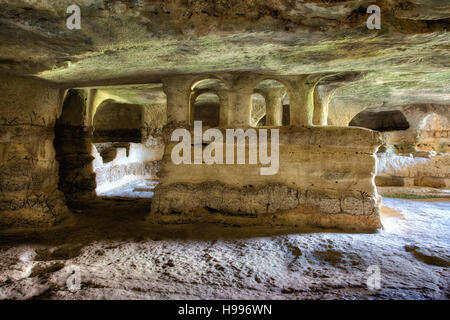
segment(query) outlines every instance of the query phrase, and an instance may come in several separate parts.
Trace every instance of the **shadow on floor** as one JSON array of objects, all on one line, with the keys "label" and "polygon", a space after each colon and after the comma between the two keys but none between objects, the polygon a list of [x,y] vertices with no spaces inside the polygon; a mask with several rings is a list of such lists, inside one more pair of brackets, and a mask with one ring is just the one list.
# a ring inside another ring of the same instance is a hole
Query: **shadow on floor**
[{"label": "shadow on floor", "polygon": [[294,228],[267,226],[247,226],[243,227],[226,225],[197,223],[193,224],[168,224],[160,225],[147,222],[146,218],[150,211],[151,199],[100,198],[88,205],[74,210],[73,216],[54,227],[19,230],[9,230],[5,232],[0,232],[0,244],[15,243],[35,243],[57,245],[67,243],[80,243],[87,244],[95,241],[110,240],[155,241],[169,239],[213,240],[226,239],[243,239],[291,234],[312,233],[322,233],[326,232],[343,233],[338,230],[308,227],[298,227]]}]

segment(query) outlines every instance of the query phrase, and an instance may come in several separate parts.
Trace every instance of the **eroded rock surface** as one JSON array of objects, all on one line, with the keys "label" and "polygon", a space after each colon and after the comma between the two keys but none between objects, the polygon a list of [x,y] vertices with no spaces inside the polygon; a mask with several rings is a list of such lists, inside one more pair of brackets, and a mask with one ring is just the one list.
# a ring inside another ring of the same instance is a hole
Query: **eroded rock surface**
[{"label": "eroded rock surface", "polygon": [[[177,225],[151,227],[138,219],[146,215],[146,210],[127,211],[129,215],[123,216],[124,207],[118,209],[115,215],[102,214],[96,209],[79,218],[77,227],[52,231],[41,238],[33,235],[34,242],[9,240],[20,235],[3,235],[0,250],[0,297],[4,299],[243,299],[450,299],[449,273],[450,253],[448,245],[450,223],[448,213],[450,206],[448,201],[417,201],[384,198],[382,212],[383,230],[375,234],[346,234],[329,232],[325,229],[304,229],[296,230],[262,227],[238,228],[199,224],[181,226]],[[380,290],[370,290],[367,285],[368,277],[374,273],[368,271],[369,266],[380,268]],[[74,274],[79,277],[80,289],[70,291],[67,285],[69,278],[75,283]],[[26,239],[27,234],[20,234],[21,239]]]},{"label": "eroded rock surface", "polygon": [[[129,82],[130,77],[147,82],[154,82],[167,74],[253,70],[281,74],[302,74],[359,71],[369,72],[367,78],[345,85],[336,92],[337,99],[348,104],[373,105],[387,101],[398,103],[428,102],[441,103],[449,98],[448,31],[450,8],[446,1],[366,0],[338,1],[294,0],[268,1],[167,1],[84,0],[77,2],[81,9],[81,30],[69,30],[66,26],[67,8],[74,1],[66,0],[51,1],[13,0],[2,0],[0,38],[2,45],[0,49],[0,70],[17,74],[37,75],[42,78],[62,83]],[[381,10],[381,30],[369,30],[365,24],[370,15],[366,11],[370,4],[377,4]]]},{"label": "eroded rock surface", "polygon": [[450,154],[444,154],[425,157],[420,155],[416,156],[410,155],[397,155],[393,154],[379,153],[377,156],[377,176],[375,180],[377,186],[406,186],[404,187],[418,186],[438,188],[446,189],[450,188]]},{"label": "eroded rock surface", "polygon": [[68,214],[63,193],[58,188],[58,163],[55,158],[55,150],[53,145],[55,120],[57,116],[61,111],[60,105],[61,101],[60,91],[39,81],[21,78],[3,78],[0,84],[0,223],[0,228],[15,226],[24,226],[31,224],[46,226],[59,222]]}]

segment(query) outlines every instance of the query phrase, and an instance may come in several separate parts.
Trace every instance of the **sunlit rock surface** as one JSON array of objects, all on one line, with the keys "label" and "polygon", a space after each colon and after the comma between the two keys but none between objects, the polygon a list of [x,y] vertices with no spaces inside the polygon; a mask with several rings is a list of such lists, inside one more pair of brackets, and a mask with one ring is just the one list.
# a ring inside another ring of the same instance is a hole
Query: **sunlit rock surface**
[{"label": "sunlit rock surface", "polygon": [[408,155],[399,155],[383,153],[377,154],[377,176],[375,180],[377,186],[418,186],[450,189],[450,154],[443,154],[436,156],[426,156],[427,154],[418,156]]}]

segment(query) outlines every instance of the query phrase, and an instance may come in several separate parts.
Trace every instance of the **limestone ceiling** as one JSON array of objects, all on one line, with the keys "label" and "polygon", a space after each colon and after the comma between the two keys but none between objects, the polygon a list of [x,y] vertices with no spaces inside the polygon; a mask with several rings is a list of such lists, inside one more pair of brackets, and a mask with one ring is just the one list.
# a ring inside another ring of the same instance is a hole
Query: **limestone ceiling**
[{"label": "limestone ceiling", "polygon": [[220,80],[216,79],[204,79],[194,84],[192,89],[201,91],[202,90],[212,89],[215,90],[227,90],[227,88],[225,84]]},{"label": "limestone ceiling", "polygon": [[[158,82],[166,74],[236,71],[252,71],[282,74],[307,74],[361,72],[367,75],[344,83],[336,94],[340,99],[379,102],[393,101],[401,103],[424,102],[446,103],[450,94],[450,38],[448,30],[450,19],[450,1],[436,0],[356,0],[350,1],[332,0],[234,0],[208,1],[172,0],[167,1],[125,0],[79,0],[75,2],[81,7],[81,30],[70,30],[66,28],[67,8],[74,0],[0,0],[0,71],[23,75],[33,75],[69,87]],[[381,9],[381,30],[369,30],[366,26],[367,17],[366,8],[371,4],[377,4]],[[148,101],[157,89],[144,94],[140,87],[134,95]]]},{"label": "limestone ceiling", "polygon": [[92,89],[96,89],[105,96],[111,98],[119,102],[127,103],[132,104],[140,104],[142,105],[156,103],[166,103],[166,96],[163,91],[162,83],[152,83],[154,84],[134,85],[120,85],[114,86],[92,87]]},{"label": "limestone ceiling", "polygon": [[284,88],[284,85],[279,82],[280,81],[273,80],[267,79],[269,80],[265,80],[258,83],[255,88],[257,89],[274,88]]}]

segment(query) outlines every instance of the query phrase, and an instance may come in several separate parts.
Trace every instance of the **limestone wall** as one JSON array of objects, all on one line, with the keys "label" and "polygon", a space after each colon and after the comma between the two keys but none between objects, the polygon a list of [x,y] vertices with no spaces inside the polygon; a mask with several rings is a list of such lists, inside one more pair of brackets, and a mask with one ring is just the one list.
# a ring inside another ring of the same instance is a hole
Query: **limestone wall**
[{"label": "limestone wall", "polygon": [[367,108],[368,106],[366,101],[361,102],[355,101],[350,102],[337,98],[332,98],[329,104],[328,114],[327,121],[328,125],[343,126],[348,126],[350,121],[360,112]]},{"label": "limestone wall", "polygon": [[128,143],[124,144],[110,143],[96,143],[93,148],[94,164],[94,168],[96,175],[96,182],[97,186],[96,191],[98,195],[129,182],[141,179],[156,179],[159,166],[159,161],[163,157],[164,146],[160,143],[146,145],[141,143]]},{"label": "limestone wall", "polygon": [[434,156],[432,152],[423,152],[409,155],[398,155],[391,153],[381,153],[377,154],[377,176],[375,180],[377,186],[402,186],[407,187],[416,186],[440,188],[450,188],[450,154],[442,154]]},{"label": "limestone wall", "polygon": [[55,159],[55,150],[53,144],[55,122],[61,110],[62,98],[60,90],[51,87],[44,83],[29,79],[15,78],[3,74],[0,84],[0,227],[20,225],[51,225],[61,220],[68,213],[62,192],[58,191],[58,163]]},{"label": "limestone wall", "polygon": [[383,138],[385,147],[397,153],[413,153],[417,151],[434,151],[437,153],[446,153],[450,152],[450,145],[449,130],[450,116],[448,110],[448,105],[430,104],[413,104],[388,107],[380,106],[367,109],[357,115],[352,121],[355,125],[374,129],[375,130],[383,131]]},{"label": "limestone wall", "polygon": [[94,133],[94,137],[98,142],[100,138],[105,141],[114,141],[137,142],[141,142],[141,127],[143,127],[143,106],[130,104],[118,103],[111,101],[106,101],[100,105],[95,114],[93,124],[95,129]]},{"label": "limestone wall", "polygon": [[69,206],[74,207],[81,205],[95,198],[95,174],[93,170],[93,162],[94,158],[92,154],[93,128],[89,123],[88,112],[88,106],[89,96],[88,92],[81,90],[68,90],[65,96],[61,116],[57,119],[55,129],[56,135],[54,144],[56,151],[56,159],[59,163],[59,189],[64,192]]},{"label": "limestone wall", "polygon": [[376,162],[374,153],[381,142],[379,133],[361,128],[327,127],[313,127],[309,128],[280,128],[280,167],[277,174],[270,176],[260,175],[260,165],[227,165],[187,164],[175,165],[171,160],[170,155],[175,143],[171,143],[166,147],[160,181],[152,203],[152,212],[149,219],[158,222],[173,222],[216,221],[239,224],[257,224],[262,223],[296,225],[310,224],[326,227],[335,227],[356,230],[372,230],[380,226],[378,198],[374,182]]}]

